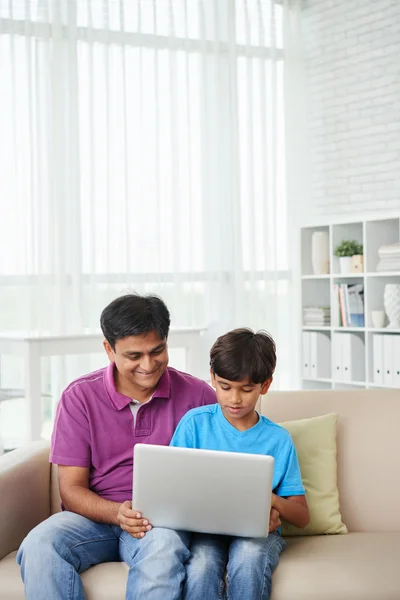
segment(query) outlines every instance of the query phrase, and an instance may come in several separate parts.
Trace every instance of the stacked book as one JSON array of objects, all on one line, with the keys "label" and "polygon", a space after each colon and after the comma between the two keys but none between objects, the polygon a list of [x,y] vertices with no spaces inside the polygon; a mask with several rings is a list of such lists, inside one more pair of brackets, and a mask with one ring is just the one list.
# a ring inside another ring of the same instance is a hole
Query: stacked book
[{"label": "stacked book", "polygon": [[400,243],[393,243],[395,244],[385,245],[381,246],[378,250],[378,253],[380,260],[377,266],[377,271],[391,271],[393,270],[400,271]]},{"label": "stacked book", "polygon": [[323,307],[315,306],[307,306],[303,308],[303,322],[304,326],[316,327],[329,326],[331,321],[330,307],[321,306]]},{"label": "stacked book", "polygon": [[356,284],[352,285],[343,283],[341,284],[334,284],[333,289],[333,304],[334,326],[349,327],[365,327],[364,304],[364,288],[363,284]]}]

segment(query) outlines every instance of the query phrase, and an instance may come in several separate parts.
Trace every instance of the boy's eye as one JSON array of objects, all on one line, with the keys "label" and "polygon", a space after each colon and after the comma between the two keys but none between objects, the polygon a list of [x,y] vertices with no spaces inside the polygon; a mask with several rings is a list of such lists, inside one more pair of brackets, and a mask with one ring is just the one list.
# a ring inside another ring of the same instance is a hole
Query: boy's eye
[{"label": "boy's eye", "polygon": [[250,393],[254,390],[250,389],[245,389],[247,390],[243,390],[245,394],[246,393]]},{"label": "boy's eye", "polygon": [[224,386],[220,385],[221,389],[225,390],[226,391],[227,391],[231,388]]}]

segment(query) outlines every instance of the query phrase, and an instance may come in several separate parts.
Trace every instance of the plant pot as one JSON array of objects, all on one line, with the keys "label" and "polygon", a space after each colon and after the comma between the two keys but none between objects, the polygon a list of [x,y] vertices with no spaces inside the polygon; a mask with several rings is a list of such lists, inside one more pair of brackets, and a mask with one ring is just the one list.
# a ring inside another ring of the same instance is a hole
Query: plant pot
[{"label": "plant pot", "polygon": [[363,272],[363,255],[353,255],[351,258],[351,271],[354,273],[359,273]]},{"label": "plant pot", "polygon": [[386,284],[384,290],[384,303],[385,311],[388,317],[389,323],[387,327],[393,329],[400,329],[400,284]]},{"label": "plant pot", "polygon": [[352,257],[339,257],[340,269],[340,273],[343,274],[347,274],[351,273],[352,259]]},{"label": "plant pot", "polygon": [[317,275],[329,274],[329,236],[328,232],[322,231],[323,232],[317,231],[312,233],[312,261],[313,273]]}]

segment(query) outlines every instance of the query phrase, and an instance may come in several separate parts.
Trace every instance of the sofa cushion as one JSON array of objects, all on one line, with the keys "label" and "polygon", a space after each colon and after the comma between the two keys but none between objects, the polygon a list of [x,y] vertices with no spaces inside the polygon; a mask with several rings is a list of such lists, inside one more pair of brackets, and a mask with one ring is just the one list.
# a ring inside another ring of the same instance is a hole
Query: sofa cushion
[{"label": "sofa cushion", "polygon": [[[125,596],[128,572],[128,568],[126,564],[122,562],[110,562],[92,567],[82,575],[82,580],[84,585],[86,600],[125,600]],[[0,600],[24,600],[24,590],[19,567],[16,562],[16,552],[12,552],[0,561]]]},{"label": "sofa cushion", "polygon": [[[400,596],[400,570],[398,564],[400,553],[400,533],[351,533],[345,536],[319,536],[297,537],[288,539],[288,547],[281,556],[280,562],[273,576],[273,588],[271,600],[382,600],[398,600]],[[82,575],[87,600],[125,600],[125,591],[128,569],[124,563],[106,563],[91,568]],[[13,552],[0,561],[0,600],[24,600],[23,586]]]},{"label": "sofa cushion", "polygon": [[318,536],[298,537],[287,539],[288,546],[281,556],[280,562],[273,576],[273,586],[271,600],[363,600],[398,600],[400,596],[400,571],[399,567],[400,545],[400,533],[350,533],[345,536]]},{"label": "sofa cushion", "polygon": [[280,423],[291,435],[297,451],[304,486],[306,490],[306,496],[310,512],[310,522],[303,530],[287,523],[282,522],[282,532],[284,536],[302,535],[335,534],[347,533],[347,528],[342,522],[339,505],[339,495],[337,485],[337,455],[336,436],[337,414],[329,414],[317,417],[288,422]]},{"label": "sofa cushion", "polygon": [[0,561],[0,600],[24,600],[24,590],[22,581],[20,575],[20,570],[16,562],[16,551],[10,553]]}]

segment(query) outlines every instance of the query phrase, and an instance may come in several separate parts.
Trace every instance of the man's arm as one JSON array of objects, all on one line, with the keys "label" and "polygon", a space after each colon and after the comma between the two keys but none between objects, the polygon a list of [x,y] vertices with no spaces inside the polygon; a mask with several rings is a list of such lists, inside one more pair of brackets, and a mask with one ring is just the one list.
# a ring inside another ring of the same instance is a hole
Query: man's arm
[{"label": "man's arm", "polygon": [[136,538],[142,538],[151,527],[147,519],[142,518],[141,514],[133,510],[130,502],[119,503],[107,500],[102,498],[97,494],[89,489],[89,469],[87,468],[59,465],[59,480],[60,494],[64,507],[68,510],[76,513],[96,522],[119,526]]},{"label": "man's arm", "polygon": [[284,497],[277,496],[276,494],[272,494],[271,501],[271,507],[277,510],[280,518],[297,527],[304,528],[309,523],[310,519],[309,511],[306,499],[304,495]]}]

